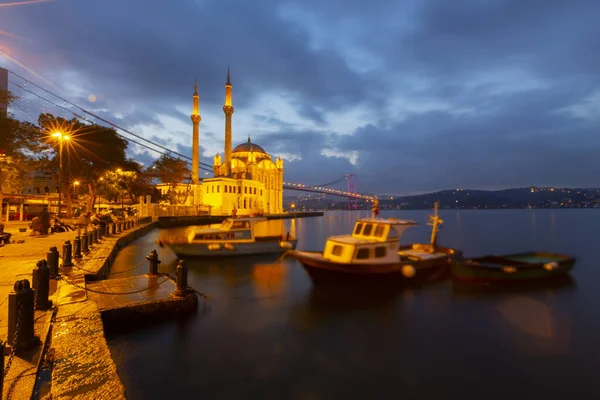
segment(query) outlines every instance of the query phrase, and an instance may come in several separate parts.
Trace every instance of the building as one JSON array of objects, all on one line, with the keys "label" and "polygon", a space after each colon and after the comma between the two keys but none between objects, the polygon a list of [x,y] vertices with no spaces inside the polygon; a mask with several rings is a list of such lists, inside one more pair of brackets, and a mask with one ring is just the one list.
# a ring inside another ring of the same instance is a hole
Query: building
[{"label": "building", "polygon": [[[213,172],[215,177],[202,180],[201,195],[196,197],[196,204],[200,200],[202,204],[211,206],[211,213],[231,215],[234,210],[237,215],[276,213],[283,213],[283,185],[284,163],[279,156],[274,162],[270,155],[260,146],[252,142],[249,135],[247,142],[240,144],[232,150],[232,117],[234,110],[232,103],[232,87],[229,69],[225,89],[225,102],[223,109],[225,116],[225,141],[224,158],[219,153],[214,157]],[[197,125],[200,121],[197,90],[194,94],[194,103],[192,117],[192,121],[194,125],[193,136],[193,151],[198,151],[198,130]],[[198,176],[198,155],[193,155],[192,176]]]}]

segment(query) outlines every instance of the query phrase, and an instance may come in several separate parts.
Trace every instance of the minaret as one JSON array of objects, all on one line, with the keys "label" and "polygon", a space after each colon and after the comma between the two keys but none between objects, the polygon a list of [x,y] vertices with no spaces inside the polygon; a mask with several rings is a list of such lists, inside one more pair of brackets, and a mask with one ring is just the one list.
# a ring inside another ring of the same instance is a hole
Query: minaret
[{"label": "minaret", "polygon": [[232,86],[230,80],[230,72],[228,67],[227,77],[227,81],[225,85],[225,103],[223,109],[225,116],[225,176],[230,178],[231,172],[231,164],[232,142],[232,129],[231,124],[232,114],[234,113],[234,109],[232,105]]},{"label": "minaret", "polygon": [[199,184],[199,159],[200,155],[199,150],[199,125],[201,118],[199,111],[199,98],[197,81],[196,79],[195,86],[195,90],[193,96],[193,108],[191,116],[191,120],[193,124],[193,132],[192,155],[192,180],[194,184]]}]

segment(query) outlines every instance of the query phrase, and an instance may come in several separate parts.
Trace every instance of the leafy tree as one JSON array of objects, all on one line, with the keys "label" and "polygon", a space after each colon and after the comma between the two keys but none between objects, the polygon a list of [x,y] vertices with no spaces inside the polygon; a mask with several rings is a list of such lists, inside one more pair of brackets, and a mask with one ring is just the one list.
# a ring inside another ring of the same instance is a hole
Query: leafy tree
[{"label": "leafy tree", "polygon": [[[161,183],[169,185],[165,197],[169,204],[184,204],[191,193],[190,169],[186,161],[173,157],[167,154],[162,154],[161,157],[154,162],[149,169],[150,173],[153,178]],[[182,190],[179,186],[183,183],[188,185]]]},{"label": "leafy tree", "polygon": [[56,173],[58,172],[60,146],[58,140],[53,140],[51,133],[60,132],[70,136],[70,140],[63,142],[63,187],[71,188],[70,182],[77,180],[85,184],[88,195],[87,208],[93,209],[97,195],[97,187],[100,179],[107,171],[119,169],[127,162],[125,155],[127,144],[126,140],[118,136],[114,129],[94,124],[86,124],[74,118],[69,120],[49,114],[40,114],[38,121],[55,151],[55,156],[47,163],[47,169]]},{"label": "leafy tree", "polygon": [[[40,131],[35,125],[27,122],[21,122],[13,118],[10,113],[0,113],[0,209],[5,194],[22,192],[24,175],[29,171],[35,169],[43,158],[43,151],[49,147],[41,140]],[[10,92],[2,91],[0,94],[0,103],[7,104],[16,99]]]}]

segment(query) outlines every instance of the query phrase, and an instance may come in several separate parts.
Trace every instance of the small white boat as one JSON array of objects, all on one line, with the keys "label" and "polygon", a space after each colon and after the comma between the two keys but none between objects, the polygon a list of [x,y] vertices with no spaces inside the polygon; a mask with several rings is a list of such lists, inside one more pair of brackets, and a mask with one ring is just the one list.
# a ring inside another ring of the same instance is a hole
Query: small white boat
[{"label": "small white boat", "polygon": [[291,233],[274,235],[266,229],[260,229],[268,223],[268,218],[256,217],[244,217],[242,218],[229,218],[223,221],[219,227],[213,228],[199,227],[192,230],[187,237],[162,237],[156,240],[160,247],[167,245],[178,257],[195,256],[193,257],[218,257],[282,253],[287,250],[296,249],[297,239],[289,234]]}]

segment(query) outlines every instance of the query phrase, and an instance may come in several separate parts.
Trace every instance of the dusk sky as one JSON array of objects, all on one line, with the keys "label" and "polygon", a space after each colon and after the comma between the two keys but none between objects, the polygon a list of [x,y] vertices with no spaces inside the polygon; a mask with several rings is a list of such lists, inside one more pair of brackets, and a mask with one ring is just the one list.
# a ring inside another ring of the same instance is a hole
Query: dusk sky
[{"label": "dusk sky", "polygon": [[[38,73],[38,77],[0,53],[0,65],[132,131],[191,156],[191,98],[197,77],[200,96],[200,144],[203,161],[212,165],[212,156],[223,151],[224,117],[222,109],[227,68],[231,68],[233,91],[233,146],[247,140],[248,135],[274,157],[286,160],[285,181],[313,185],[331,181],[348,173],[357,173],[358,191],[394,194],[410,194],[453,188],[488,189],[528,186],[600,187],[600,0],[569,0],[368,0],[231,1],[227,0],[61,0],[1,7],[12,0],[0,0],[0,50]],[[13,111],[18,117],[41,111],[22,98]],[[136,159],[147,163],[159,155],[132,146]],[[11,74],[11,82],[23,83]],[[8,88],[22,94],[13,84]]]}]

